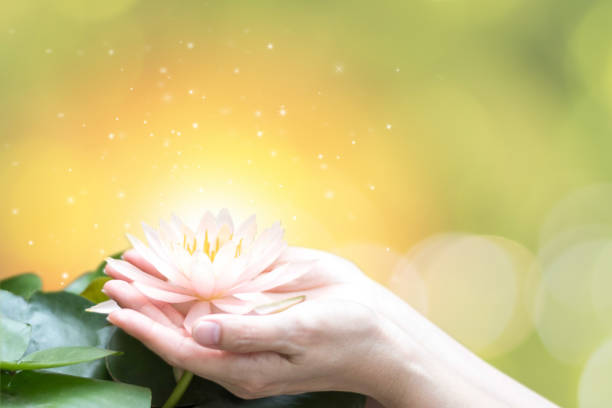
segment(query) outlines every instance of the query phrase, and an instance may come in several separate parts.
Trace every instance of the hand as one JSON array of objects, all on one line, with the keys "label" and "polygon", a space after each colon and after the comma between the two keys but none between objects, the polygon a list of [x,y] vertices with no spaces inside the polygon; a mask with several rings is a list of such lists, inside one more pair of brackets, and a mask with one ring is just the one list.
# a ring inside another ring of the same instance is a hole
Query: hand
[{"label": "hand", "polygon": [[[220,384],[237,395],[246,398],[327,390],[353,391],[375,396],[382,400],[389,400],[393,384],[401,384],[400,378],[406,371],[403,366],[409,355],[402,355],[403,346],[398,342],[404,336],[398,328],[378,314],[368,303],[372,303],[372,291],[367,288],[368,279],[350,262],[323,252],[291,247],[278,261],[309,259],[318,259],[317,265],[305,276],[275,290],[270,296],[281,298],[305,294],[308,300],[281,313],[265,316],[210,315],[194,326],[193,338],[188,336],[182,327],[181,313],[168,304],[154,304],[126,282],[119,280],[107,282],[104,290],[125,309],[111,314],[108,319],[142,342],[172,365],[186,369]],[[129,250],[124,258],[147,272],[157,273],[134,252]],[[123,278],[109,266],[106,273],[116,278]]]},{"label": "hand", "polygon": [[[264,316],[244,316],[216,314],[206,316],[194,325],[192,338],[182,327],[182,310],[165,304],[153,303],[126,282],[109,281],[104,290],[125,309],[110,314],[109,320],[142,342],[172,365],[184,368],[220,384],[237,395],[246,398],[326,390],[351,391],[369,395],[387,407],[555,406],[482,361],[386,289],[366,277],[358,268],[348,261],[328,253],[302,248],[288,248],[278,261],[317,259],[315,267],[306,275],[267,294],[280,299],[298,295],[307,295],[307,301],[277,314]],[[127,252],[125,258],[148,273],[158,273],[132,252]],[[123,278],[110,268],[106,271],[115,278]]]}]

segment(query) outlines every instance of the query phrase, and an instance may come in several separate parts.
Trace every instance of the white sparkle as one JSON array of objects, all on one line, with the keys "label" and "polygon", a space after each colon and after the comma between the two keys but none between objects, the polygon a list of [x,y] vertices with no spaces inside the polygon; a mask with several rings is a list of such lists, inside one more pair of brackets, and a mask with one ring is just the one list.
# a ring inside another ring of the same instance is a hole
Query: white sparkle
[{"label": "white sparkle", "polygon": [[33,240],[29,240],[28,243],[29,246],[33,246],[34,245],[34,241]]},{"label": "white sparkle", "polygon": [[375,189],[375,186],[373,185],[369,185],[369,189],[372,191],[376,190]]},{"label": "white sparkle", "polygon": [[356,143],[355,139],[354,141],[353,139],[351,142],[352,145],[355,145]]},{"label": "white sparkle", "polygon": [[63,119],[65,116],[66,115],[62,112],[58,112],[60,113],[57,113],[57,118],[59,119]]},{"label": "white sparkle", "polygon": [[258,131],[257,132],[257,137],[261,138],[263,136],[264,132],[260,130]]},{"label": "white sparkle", "polygon": [[95,223],[94,225],[93,223],[93,228],[97,230],[99,228],[99,224]]},{"label": "white sparkle", "polygon": [[168,72],[166,67],[160,67],[159,72],[162,74],[166,74]]},{"label": "white sparkle", "polygon": [[338,73],[343,73],[344,71],[344,67],[341,65],[336,65],[335,68],[335,72]]},{"label": "white sparkle", "polygon": [[270,153],[271,157],[275,157],[277,156],[277,152],[275,151],[271,151]]},{"label": "white sparkle", "polygon": [[115,135],[114,133],[110,133],[109,132],[108,137],[110,140],[114,140],[115,136]]},{"label": "white sparkle", "polygon": [[387,130],[391,130],[392,129],[392,125],[388,123],[387,123],[385,127],[386,127]]},{"label": "white sparkle", "polygon": [[117,116],[115,116],[114,120],[117,121],[119,120],[119,117]]},{"label": "white sparkle", "polygon": [[398,67],[396,67],[395,70],[395,72],[399,73],[400,72],[400,68]]},{"label": "white sparkle", "polygon": [[254,113],[255,117],[260,117],[262,116],[262,112],[258,110],[259,111],[255,111]]},{"label": "white sparkle", "polygon": [[335,195],[333,191],[331,190],[329,190],[325,192],[324,196],[325,198],[330,200],[334,198]]},{"label": "white sparkle", "polygon": [[193,122],[195,123],[192,123],[192,126],[195,130],[196,129],[200,126],[199,125],[197,122]]},{"label": "white sparkle", "polygon": [[267,49],[271,50],[274,49],[274,44],[270,42],[270,43],[267,44]]},{"label": "white sparkle", "polygon": [[194,90],[193,89],[189,89],[188,92],[188,94],[193,95],[194,94]]},{"label": "white sparkle", "polygon": [[194,47],[194,43],[192,42],[188,42],[186,45],[187,48],[189,49],[193,49]]},{"label": "white sparkle", "polygon": [[11,211],[12,214],[14,215],[18,215],[19,213],[19,209],[17,208],[13,208]]},{"label": "white sparkle", "polygon": [[117,197],[118,199],[122,199],[125,198],[125,193],[122,191],[121,191],[117,193]]},{"label": "white sparkle", "polygon": [[108,55],[111,56],[113,56],[115,54],[115,50],[113,49],[109,49],[108,51]]},{"label": "white sparkle", "polygon": [[66,200],[67,204],[72,205],[75,203],[75,200],[73,196],[68,196]]},{"label": "white sparkle", "polygon": [[64,279],[66,279],[70,276],[69,275],[67,272],[63,272],[65,273],[62,273],[61,277]]},{"label": "white sparkle", "polygon": [[143,124],[146,125],[148,124],[148,122],[145,118],[145,120],[143,120]]},{"label": "white sparkle", "polygon": [[238,74],[240,73],[240,69],[241,68],[238,67],[234,68],[233,72],[234,74]]},{"label": "white sparkle", "polygon": [[341,156],[340,155],[336,155],[336,160],[340,160]]},{"label": "white sparkle", "polygon": [[292,218],[295,222],[297,220],[297,216],[295,215],[293,215]]},{"label": "white sparkle", "polygon": [[386,252],[390,252],[390,248],[388,247],[385,248]]},{"label": "white sparkle", "polygon": [[286,116],[287,112],[287,111],[284,105],[281,105],[281,106],[279,110],[279,114],[282,116]]},{"label": "white sparkle", "polygon": [[323,154],[319,153],[317,157],[319,160],[323,159],[324,155],[323,157]]}]

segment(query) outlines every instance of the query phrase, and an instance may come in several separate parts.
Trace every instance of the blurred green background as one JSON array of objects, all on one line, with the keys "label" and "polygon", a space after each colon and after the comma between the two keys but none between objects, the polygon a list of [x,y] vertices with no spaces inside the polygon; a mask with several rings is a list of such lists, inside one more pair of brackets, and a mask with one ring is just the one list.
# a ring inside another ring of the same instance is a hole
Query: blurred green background
[{"label": "blurred green background", "polygon": [[45,276],[47,289],[57,289],[108,254],[126,248],[125,231],[139,231],[138,223],[177,214],[195,219],[204,209],[227,207],[240,216],[255,212],[264,224],[281,218],[291,244],[319,247],[347,256],[463,343],[507,373],[564,407],[612,407],[612,343],[608,341],[612,322],[612,197],[610,152],[612,148],[612,2],[575,0],[284,1],[220,1],[38,0],[1,3],[0,8],[0,176],[4,192],[0,205],[2,276],[33,269]]}]

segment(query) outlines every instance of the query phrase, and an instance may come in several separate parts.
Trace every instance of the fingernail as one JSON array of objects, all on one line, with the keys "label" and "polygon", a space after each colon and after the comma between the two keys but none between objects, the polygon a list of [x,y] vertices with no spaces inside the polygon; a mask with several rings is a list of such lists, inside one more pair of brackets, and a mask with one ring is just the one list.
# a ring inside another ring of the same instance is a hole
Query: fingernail
[{"label": "fingernail", "polygon": [[212,322],[204,321],[197,324],[192,333],[193,338],[200,344],[205,345],[214,345],[218,344],[220,337],[220,328],[219,324]]}]

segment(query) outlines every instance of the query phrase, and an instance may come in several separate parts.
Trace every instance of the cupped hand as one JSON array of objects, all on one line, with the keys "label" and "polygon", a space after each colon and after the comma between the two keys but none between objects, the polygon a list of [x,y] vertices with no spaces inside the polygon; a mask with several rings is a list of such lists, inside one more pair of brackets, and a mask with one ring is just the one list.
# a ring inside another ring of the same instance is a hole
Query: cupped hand
[{"label": "cupped hand", "polygon": [[[302,248],[288,248],[276,262],[316,260],[312,270],[298,279],[267,293],[271,298],[284,299],[291,296],[306,295],[306,301],[281,312],[265,316],[216,314],[207,315],[194,324],[192,334],[188,334],[182,326],[183,315],[180,306],[150,301],[131,285],[116,271],[108,266],[107,273],[118,280],[109,281],[103,290],[124,309],[109,314],[110,321],[141,341],[171,365],[185,369],[220,384],[236,395],[245,398],[255,398],[274,395],[330,390],[359,392],[387,402],[389,406],[395,405],[402,392],[400,385],[406,372],[404,363],[411,360],[405,337],[398,327],[378,312],[377,287],[353,264],[339,257],[320,251]],[[133,251],[127,251],[124,258],[152,275],[159,274]]]}]

